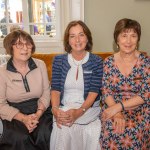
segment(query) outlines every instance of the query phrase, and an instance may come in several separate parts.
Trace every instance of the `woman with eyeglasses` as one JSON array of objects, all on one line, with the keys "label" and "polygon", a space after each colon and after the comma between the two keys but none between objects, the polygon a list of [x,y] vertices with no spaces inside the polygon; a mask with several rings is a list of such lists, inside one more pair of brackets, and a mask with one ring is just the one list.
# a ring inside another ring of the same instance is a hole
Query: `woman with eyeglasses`
[{"label": "woman with eyeglasses", "polygon": [[32,38],[29,34],[21,30],[17,30],[12,32],[6,36],[3,43],[7,53],[11,55],[11,57],[8,62],[0,67],[0,116],[2,120],[3,126],[3,133],[0,139],[0,149],[3,150],[49,150],[49,142],[50,138],[52,117],[51,112],[49,107],[50,103],[50,95],[49,82],[45,63],[43,61],[30,57],[35,51],[35,46],[34,42]]}]

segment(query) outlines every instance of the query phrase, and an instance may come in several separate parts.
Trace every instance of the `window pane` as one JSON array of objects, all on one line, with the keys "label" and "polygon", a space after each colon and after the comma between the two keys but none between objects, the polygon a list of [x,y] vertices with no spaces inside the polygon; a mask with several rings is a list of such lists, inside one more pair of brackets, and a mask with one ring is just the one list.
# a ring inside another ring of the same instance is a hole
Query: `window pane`
[{"label": "window pane", "polygon": [[15,0],[15,3],[14,0],[0,0],[0,20],[1,24],[0,28],[3,35],[7,35],[9,33],[10,29],[14,29],[19,27],[22,28],[22,0]]},{"label": "window pane", "polygon": [[[29,31],[31,35],[40,35],[41,34],[42,36],[41,32],[42,34],[41,30],[41,26],[42,26],[44,25],[37,24],[39,25],[33,24],[35,25],[29,25]],[[43,28],[44,27],[42,27],[42,28]]]},{"label": "window pane", "polygon": [[28,32],[32,35],[46,35],[46,37],[55,37],[56,35],[56,5],[55,7],[56,0],[14,0],[0,0],[0,35],[6,35],[11,31],[19,28]]},{"label": "window pane", "polygon": [[1,33],[0,34],[7,35],[7,29],[8,31],[7,25],[8,23],[12,23],[11,14],[9,10],[8,11],[9,5],[10,4],[5,2],[7,1],[4,0],[0,0],[0,25]]},{"label": "window pane", "polygon": [[54,37],[56,34],[56,23],[55,19],[56,17],[55,0],[28,0],[28,6],[29,10],[28,12],[30,28],[30,32],[31,34],[35,34],[35,31],[34,33],[32,28],[33,24],[35,29],[36,28],[38,34],[43,35],[50,35],[50,37]]},{"label": "window pane", "polygon": [[14,23],[22,23],[23,19],[22,21],[22,11],[23,13],[22,6],[22,0],[14,0],[16,1],[12,0],[9,0],[9,10],[10,10],[13,22]]}]

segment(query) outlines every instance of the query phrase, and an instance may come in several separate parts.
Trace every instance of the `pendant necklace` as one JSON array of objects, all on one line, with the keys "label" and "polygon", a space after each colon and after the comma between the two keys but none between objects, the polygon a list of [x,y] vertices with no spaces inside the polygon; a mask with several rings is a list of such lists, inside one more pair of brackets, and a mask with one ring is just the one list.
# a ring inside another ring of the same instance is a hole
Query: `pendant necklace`
[{"label": "pendant necklace", "polygon": [[77,64],[75,61],[75,60],[72,55],[73,63],[77,66],[76,77],[76,82],[78,80],[79,70],[79,66],[81,66],[85,57],[84,56],[80,63]]}]

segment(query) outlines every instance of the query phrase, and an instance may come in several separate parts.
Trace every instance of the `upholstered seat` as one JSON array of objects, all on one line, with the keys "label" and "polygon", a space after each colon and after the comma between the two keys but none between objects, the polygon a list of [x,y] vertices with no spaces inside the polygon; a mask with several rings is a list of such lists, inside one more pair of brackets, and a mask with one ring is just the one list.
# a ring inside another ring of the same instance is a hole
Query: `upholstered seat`
[{"label": "upholstered seat", "polygon": [[[52,72],[52,66],[53,60],[55,56],[60,54],[61,53],[49,54],[36,53],[32,55],[34,56],[32,57],[40,59],[44,61],[47,67],[48,74],[49,80],[51,80]],[[94,54],[98,55],[104,59],[109,56],[113,54],[113,52],[95,52]]]}]

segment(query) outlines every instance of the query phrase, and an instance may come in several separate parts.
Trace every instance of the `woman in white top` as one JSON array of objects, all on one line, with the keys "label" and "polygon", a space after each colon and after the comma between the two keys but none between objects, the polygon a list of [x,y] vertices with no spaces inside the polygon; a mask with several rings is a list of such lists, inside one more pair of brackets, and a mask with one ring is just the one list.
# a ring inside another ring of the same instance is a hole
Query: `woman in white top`
[{"label": "woman in white top", "polygon": [[90,53],[93,45],[91,33],[87,26],[83,22],[79,20],[80,21],[73,21],[69,23],[66,29],[64,37],[64,46],[67,53],[62,55],[56,56],[53,65],[52,75],[51,96],[52,110],[54,117],[53,128],[51,138],[50,146],[51,150],[86,150],[96,150],[100,149],[99,142],[99,137],[101,128],[101,124],[99,118],[100,109],[99,105],[101,93],[100,89],[102,82],[103,67],[102,59],[95,55]]}]

